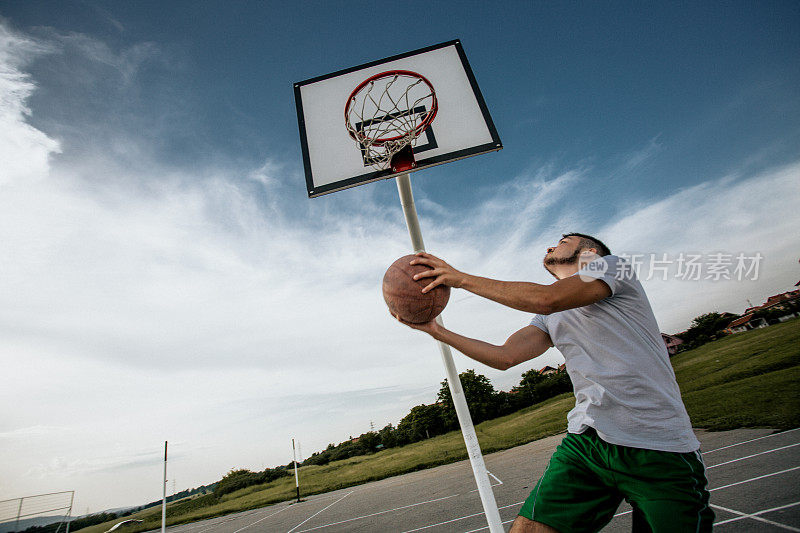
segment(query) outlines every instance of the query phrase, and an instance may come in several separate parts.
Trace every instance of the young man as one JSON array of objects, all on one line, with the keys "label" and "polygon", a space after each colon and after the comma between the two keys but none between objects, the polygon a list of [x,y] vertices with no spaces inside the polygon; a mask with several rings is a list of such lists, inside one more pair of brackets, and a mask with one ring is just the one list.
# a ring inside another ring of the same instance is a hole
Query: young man
[{"label": "young man", "polygon": [[512,533],[557,531],[562,533],[598,531],[610,521],[623,498],[633,506],[633,531],[676,532],[711,531],[714,515],[708,504],[705,470],[660,332],[643,288],[628,263],[615,256],[597,238],[571,232],[546,251],[544,266],[558,281],[550,285],[492,280],[462,273],[431,254],[419,254],[411,263],[432,267],[414,278],[431,278],[423,293],[439,285],[461,288],[515,309],[536,314],[530,324],[511,335],[500,347],[454,333],[433,321],[409,326],[425,332],[481,363],[503,370],[536,357],[554,345],[564,355],[577,403],[568,416],[568,431],[511,528]]}]

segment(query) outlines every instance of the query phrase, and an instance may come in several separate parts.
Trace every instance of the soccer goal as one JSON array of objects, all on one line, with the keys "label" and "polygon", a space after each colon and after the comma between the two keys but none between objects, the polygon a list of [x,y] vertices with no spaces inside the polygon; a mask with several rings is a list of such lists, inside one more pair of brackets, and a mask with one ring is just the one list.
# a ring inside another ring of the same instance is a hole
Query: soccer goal
[{"label": "soccer goal", "polygon": [[75,491],[64,491],[58,492],[34,495],[0,501],[0,533],[23,531],[33,526],[42,526],[52,524],[57,524],[56,533],[69,533],[70,520]]}]

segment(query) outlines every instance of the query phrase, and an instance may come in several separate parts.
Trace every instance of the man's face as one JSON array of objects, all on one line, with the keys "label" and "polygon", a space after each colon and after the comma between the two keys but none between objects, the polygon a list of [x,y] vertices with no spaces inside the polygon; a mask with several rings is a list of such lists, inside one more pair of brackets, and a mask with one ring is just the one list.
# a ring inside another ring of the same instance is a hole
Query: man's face
[{"label": "man's face", "polygon": [[562,238],[556,245],[547,249],[547,252],[543,260],[544,267],[552,274],[555,275],[550,267],[556,265],[572,264],[577,263],[582,249],[579,248],[580,238],[573,236]]},{"label": "man's face", "polygon": [[544,259],[544,264],[568,264],[577,261],[580,251],[578,247],[580,239],[572,236],[563,238],[554,246],[548,248]]}]

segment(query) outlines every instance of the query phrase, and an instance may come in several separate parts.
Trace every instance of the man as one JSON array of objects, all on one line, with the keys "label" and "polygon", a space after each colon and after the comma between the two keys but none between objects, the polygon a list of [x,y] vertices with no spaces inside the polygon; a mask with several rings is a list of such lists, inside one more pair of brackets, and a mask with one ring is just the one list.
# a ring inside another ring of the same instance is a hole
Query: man
[{"label": "man", "polygon": [[610,521],[623,498],[633,506],[633,531],[676,532],[711,531],[714,515],[709,506],[705,469],[656,320],[643,289],[629,263],[613,255],[601,241],[588,235],[570,232],[546,252],[543,265],[558,280],[551,285],[493,280],[462,273],[431,254],[420,254],[410,263],[427,265],[432,269],[416,275],[415,279],[431,278],[423,293],[439,285],[459,287],[512,308],[536,314],[529,325],[512,334],[501,347],[454,333],[433,321],[421,324],[406,324],[448,344],[468,356],[491,367],[504,370],[538,356],[554,345],[564,355],[577,403],[568,416],[568,431],[539,481],[524,504],[511,529],[511,533],[598,531]]}]

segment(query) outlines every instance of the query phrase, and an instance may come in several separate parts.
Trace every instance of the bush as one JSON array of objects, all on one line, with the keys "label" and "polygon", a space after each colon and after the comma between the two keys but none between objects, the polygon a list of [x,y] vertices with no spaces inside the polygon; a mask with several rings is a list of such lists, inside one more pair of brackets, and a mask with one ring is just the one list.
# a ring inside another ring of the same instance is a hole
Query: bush
[{"label": "bush", "polygon": [[219,498],[224,495],[250,486],[268,483],[276,479],[289,475],[289,473],[285,467],[279,467],[274,469],[267,469],[261,472],[255,472],[245,469],[231,470],[219,481],[214,489],[214,497]]}]

